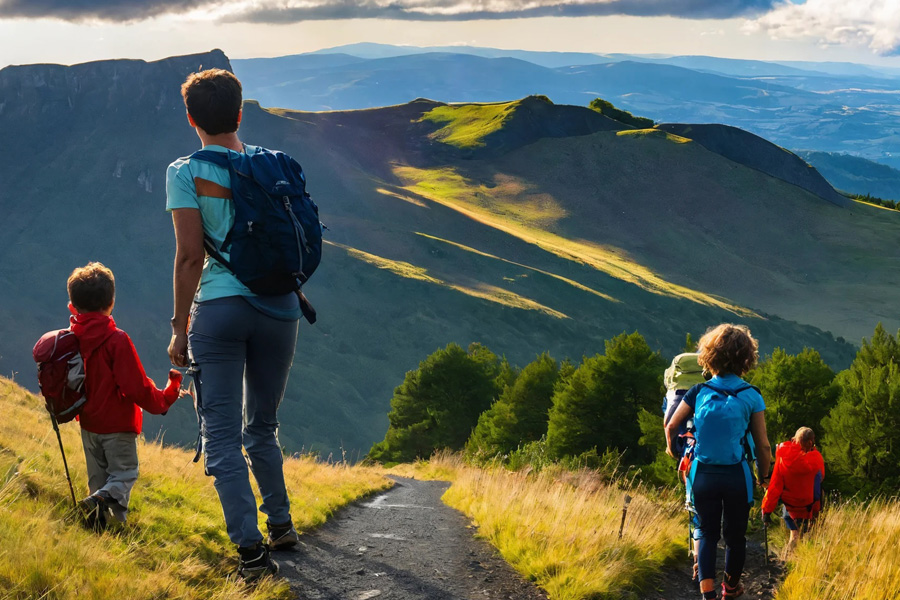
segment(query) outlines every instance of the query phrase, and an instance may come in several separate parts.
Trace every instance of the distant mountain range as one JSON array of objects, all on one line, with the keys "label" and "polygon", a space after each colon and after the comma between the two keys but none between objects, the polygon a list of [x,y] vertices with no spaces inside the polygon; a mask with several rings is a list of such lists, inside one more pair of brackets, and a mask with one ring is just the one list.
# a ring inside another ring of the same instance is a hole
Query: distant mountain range
[{"label": "distant mountain range", "polygon": [[[323,263],[306,290],[321,314],[315,327],[303,326],[288,393],[281,412],[282,441],[288,449],[363,452],[384,435],[390,392],[424,356],[449,342],[481,342],[521,366],[546,349],[558,358],[593,355],[615,334],[637,330],[668,356],[681,349],[685,335],[725,320],[749,323],[765,350],[816,347],[834,367],[846,367],[854,353],[854,344],[880,321],[896,329],[900,266],[889,249],[900,243],[900,214],[845,201],[797,156],[752,135],[726,127],[681,125],[639,130],[582,106],[566,106],[532,95],[512,102],[453,105],[427,100],[364,110],[311,113],[245,104],[241,136],[246,142],[281,148],[300,160],[329,230]],[[212,67],[231,68],[227,57],[218,52],[154,61],[106,61],[73,66],[35,65],[0,69],[0,131],[16,145],[10,160],[0,162],[0,324],[0,371],[34,389],[30,348],[40,334],[67,322],[65,280],[71,269],[95,259],[116,271],[118,290],[115,318],[132,335],[150,373],[160,380],[166,372],[174,240],[165,205],[164,174],[167,163],[196,149],[199,141],[187,125],[178,87],[189,71]],[[168,417],[148,420],[150,435],[162,425],[168,441],[188,443],[196,433],[191,406],[179,403]],[[312,60],[353,65],[353,57],[317,55]],[[500,64],[543,69],[515,59],[497,59]],[[443,54],[419,58],[424,69]]]},{"label": "distant mountain range", "polygon": [[348,110],[404,103],[419,97],[445,102],[506,101],[534,94],[546,95],[559,104],[586,105],[598,95],[626,109],[661,122],[710,122],[738,126],[785,147],[855,155],[900,168],[900,70],[848,63],[768,62],[697,56],[660,57],[613,54],[534,52],[458,46],[425,48],[371,44],[353,44],[311,53],[271,59],[234,60],[234,69],[245,84],[246,97],[259,100],[263,106],[305,110]]}]

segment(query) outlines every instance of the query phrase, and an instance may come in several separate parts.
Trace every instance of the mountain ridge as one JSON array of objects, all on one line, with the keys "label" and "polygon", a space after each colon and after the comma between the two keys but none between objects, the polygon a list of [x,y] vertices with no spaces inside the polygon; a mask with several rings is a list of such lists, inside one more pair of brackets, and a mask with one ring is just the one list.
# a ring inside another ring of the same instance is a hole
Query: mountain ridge
[{"label": "mountain ridge", "polygon": [[[545,350],[560,358],[593,355],[615,334],[640,329],[652,346],[668,354],[678,352],[687,330],[698,335],[707,325],[725,320],[748,322],[762,341],[763,352],[782,345],[792,352],[813,345],[837,367],[848,363],[854,347],[810,323],[856,338],[890,302],[897,269],[859,238],[895,236],[873,208],[841,209],[791,185],[728,160],[696,144],[642,135],[623,125],[576,136],[544,137],[513,146],[487,144],[479,154],[469,154],[431,135],[448,125],[419,119],[446,104],[422,100],[396,106],[362,111],[307,113],[245,104],[241,135],[245,141],[286,150],[302,164],[329,231],[323,266],[305,289],[321,315],[315,327],[302,326],[294,369],[280,416],[282,440],[289,450],[364,451],[383,435],[390,392],[425,355],[447,344],[480,341],[520,366]],[[210,65],[211,56],[197,55],[164,68],[137,69],[117,86],[133,88],[113,111],[105,111],[113,81],[100,79],[94,88],[74,91],[66,128],[42,118],[40,99],[20,105],[17,94],[3,93],[0,131],[15,131],[22,160],[0,164],[0,206],[8,216],[0,225],[0,280],[7,291],[0,306],[0,320],[17,325],[0,340],[0,370],[22,374],[34,369],[28,350],[42,332],[65,324],[65,279],[73,267],[98,259],[113,269],[118,280],[116,322],[131,335],[151,376],[165,374],[174,243],[162,185],[165,166],[176,157],[188,155],[199,144],[176,98],[185,73],[174,65]],[[149,437],[166,427],[166,441],[188,443],[196,437],[195,420],[186,404],[164,420],[147,419]],[[860,281],[843,257],[852,255],[873,263],[878,281]],[[827,264],[830,280],[854,292],[847,297],[825,293],[815,282]],[[739,248],[770,239],[774,247],[745,255]],[[570,110],[533,98],[525,103],[562,114]],[[49,93],[49,103],[68,102],[68,86]],[[821,295],[825,301],[810,313],[795,310]],[[682,257],[670,251],[685,238],[694,240]],[[607,124],[604,116],[573,108],[587,119]],[[536,122],[527,119],[515,127],[527,132]],[[734,229],[734,219],[760,225]],[[488,124],[483,115],[473,115],[476,128]],[[811,281],[797,280],[801,264]],[[691,217],[694,209],[707,212],[703,220]],[[722,247],[722,239],[734,239],[736,248]],[[725,276],[710,279],[710,268]]]}]

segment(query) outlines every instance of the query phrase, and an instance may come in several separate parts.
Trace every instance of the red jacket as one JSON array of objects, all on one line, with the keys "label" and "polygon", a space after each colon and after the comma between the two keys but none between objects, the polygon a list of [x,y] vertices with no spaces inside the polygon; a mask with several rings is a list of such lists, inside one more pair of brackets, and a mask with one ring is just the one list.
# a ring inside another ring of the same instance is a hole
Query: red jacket
[{"label": "red jacket", "polygon": [[821,484],[824,477],[824,460],[817,448],[805,453],[799,444],[789,440],[779,445],[776,450],[775,467],[763,501],[762,509],[764,513],[770,513],[774,511],[779,500],[783,502],[792,518],[809,519],[820,510]]},{"label": "red jacket", "polygon": [[85,391],[88,399],[78,417],[82,428],[90,432],[99,434],[131,432],[140,434],[142,430],[142,408],[153,414],[164,414],[179,397],[181,378],[177,371],[170,375],[168,384],[164,391],[157,389],[153,381],[146,375],[131,339],[125,332],[117,328],[112,317],[96,312],[71,316],[71,329],[78,338],[81,353],[85,361]]}]

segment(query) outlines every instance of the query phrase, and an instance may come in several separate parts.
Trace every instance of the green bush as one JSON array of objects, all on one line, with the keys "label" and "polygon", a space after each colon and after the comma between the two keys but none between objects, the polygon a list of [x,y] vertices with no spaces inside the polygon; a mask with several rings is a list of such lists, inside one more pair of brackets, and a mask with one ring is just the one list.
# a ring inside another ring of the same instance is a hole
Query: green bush
[{"label": "green bush", "polygon": [[601,98],[595,98],[589,105],[590,108],[602,114],[607,117],[639,129],[647,129],[655,126],[655,122],[651,119],[643,117],[638,117],[627,111],[617,108],[611,103]]}]

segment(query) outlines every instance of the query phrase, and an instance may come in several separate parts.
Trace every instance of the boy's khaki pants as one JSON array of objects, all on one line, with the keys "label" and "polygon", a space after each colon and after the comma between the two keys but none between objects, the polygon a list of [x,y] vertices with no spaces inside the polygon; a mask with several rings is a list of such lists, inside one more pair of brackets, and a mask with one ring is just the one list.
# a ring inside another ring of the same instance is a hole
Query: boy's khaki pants
[{"label": "boy's khaki pants", "polygon": [[86,459],[89,490],[92,495],[99,495],[114,500],[120,507],[111,506],[116,517],[122,522],[126,520],[130,494],[138,476],[137,435],[132,432],[101,434],[92,433],[82,429],[82,440]]}]

